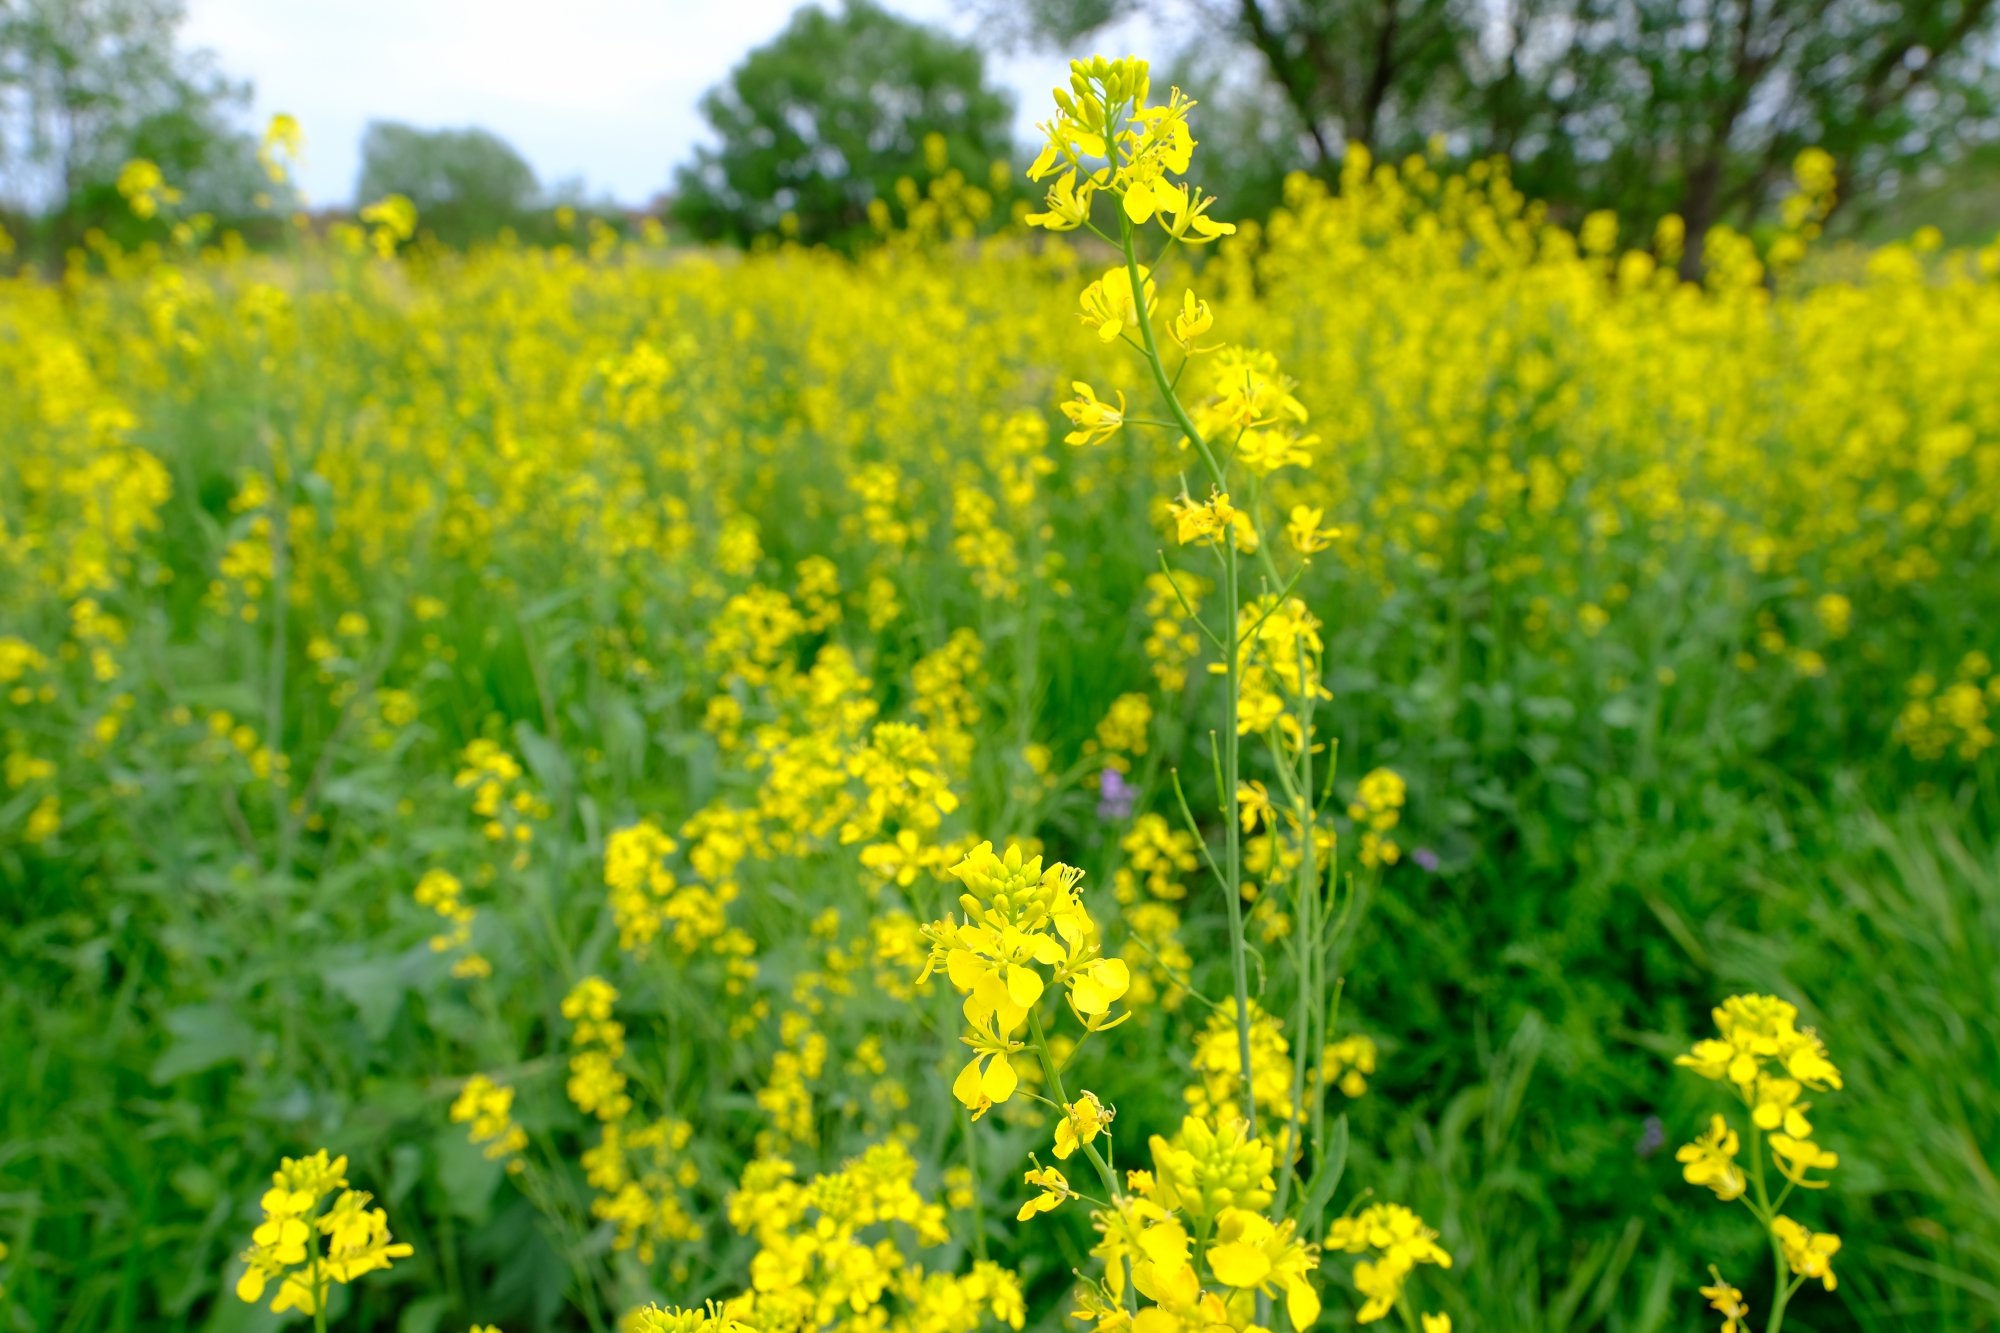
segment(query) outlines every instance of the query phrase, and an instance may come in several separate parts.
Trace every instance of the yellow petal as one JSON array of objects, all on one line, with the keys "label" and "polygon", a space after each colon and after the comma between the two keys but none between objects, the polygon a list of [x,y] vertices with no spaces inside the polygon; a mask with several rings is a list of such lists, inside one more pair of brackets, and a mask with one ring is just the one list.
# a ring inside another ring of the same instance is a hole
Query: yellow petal
[{"label": "yellow petal", "polygon": [[1271,1260],[1258,1248],[1239,1242],[1214,1246],[1208,1252],[1208,1263],[1218,1281],[1236,1288],[1251,1288],[1264,1281],[1270,1275]]},{"label": "yellow petal", "polygon": [[976,1057],[967,1064],[955,1080],[952,1089],[954,1097],[963,1104],[969,1107],[977,1106],[980,1100],[981,1076],[979,1065],[980,1057]]},{"label": "yellow petal", "polygon": [[[1286,1286],[1286,1309],[1294,1329],[1303,1332],[1311,1327],[1321,1313],[1321,1302],[1311,1284],[1302,1278],[1294,1277]],[[1439,1316],[1444,1321],[1436,1333],[1450,1333],[1449,1317]],[[1430,1316],[1425,1316],[1426,1333],[1431,1333]]]},{"label": "yellow petal", "polygon": [[1024,1009],[1032,1007],[1044,991],[1043,978],[1031,967],[1016,964],[1008,966],[1007,981],[1008,993],[1015,1004]]},{"label": "yellow petal", "polygon": [[1018,1086],[1018,1077],[1009,1060],[1002,1056],[994,1056],[979,1083],[989,1101],[997,1104],[1009,1099]]},{"label": "yellow petal", "polygon": [[948,976],[956,988],[962,991],[970,991],[977,985],[980,979],[990,971],[990,964],[968,950],[953,949],[948,952],[946,962]]}]

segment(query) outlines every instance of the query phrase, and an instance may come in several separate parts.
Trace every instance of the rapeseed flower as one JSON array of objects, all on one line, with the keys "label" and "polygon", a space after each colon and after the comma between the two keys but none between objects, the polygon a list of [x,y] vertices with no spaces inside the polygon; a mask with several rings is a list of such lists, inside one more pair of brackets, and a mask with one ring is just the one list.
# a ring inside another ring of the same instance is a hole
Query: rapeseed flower
[{"label": "rapeseed flower", "polygon": [[[237,1296],[247,1303],[257,1303],[272,1280],[280,1283],[270,1309],[277,1314],[293,1308],[320,1319],[330,1283],[349,1283],[366,1273],[391,1268],[393,1260],[413,1254],[411,1245],[393,1242],[383,1209],[369,1209],[370,1194],[346,1189],[347,1157],[332,1158],[322,1149],[309,1158],[284,1158],[261,1202],[265,1218],[252,1234],[252,1247],[241,1255],[247,1268],[235,1287]],[[337,1190],[339,1194],[329,1206],[320,1205]]]},{"label": "rapeseed flower", "polygon": [[1713,1116],[1708,1131],[1693,1142],[1685,1145],[1677,1151],[1676,1160],[1684,1164],[1684,1177],[1689,1183],[1711,1188],[1719,1199],[1726,1202],[1740,1197],[1747,1187],[1746,1177],[1735,1161],[1739,1148],[1737,1134],[1719,1113]]},{"label": "rapeseed flower", "polygon": [[1803,1280],[1819,1279],[1827,1292],[1837,1288],[1837,1280],[1832,1268],[1832,1259],[1841,1247],[1840,1237],[1829,1233],[1815,1233],[1789,1218],[1782,1215],[1773,1220],[1772,1230],[1782,1249],[1785,1261],[1793,1273]]}]

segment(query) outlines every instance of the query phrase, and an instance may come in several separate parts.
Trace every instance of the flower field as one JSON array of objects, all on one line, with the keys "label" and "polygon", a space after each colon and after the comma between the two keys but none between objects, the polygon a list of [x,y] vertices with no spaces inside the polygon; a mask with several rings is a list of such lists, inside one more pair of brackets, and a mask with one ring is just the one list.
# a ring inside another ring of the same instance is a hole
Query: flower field
[{"label": "flower field", "polygon": [[[1349,163],[1337,190],[1298,177],[1270,225],[1211,236],[1172,101],[1111,132],[1122,64],[1053,133],[1043,228],[972,239],[977,191],[939,188],[912,228],[856,259],[784,246],[724,257],[590,228],[564,247],[436,251],[397,209],[271,256],[227,244],[77,253],[61,280],[0,283],[0,1329],[439,1328],[969,1332],[976,1328],[1233,1329],[1688,1330],[1747,1300],[1759,1329],[1789,1283],[1794,1330],[2000,1326],[2000,772],[2000,247],[1946,254],[1925,235],[1860,256],[1813,242],[1834,185],[1802,161],[1796,205],[1772,236],[1709,235],[1705,284],[1679,281],[1675,223],[1550,225],[1496,164]],[[1088,150],[1111,155],[1092,227]]]}]

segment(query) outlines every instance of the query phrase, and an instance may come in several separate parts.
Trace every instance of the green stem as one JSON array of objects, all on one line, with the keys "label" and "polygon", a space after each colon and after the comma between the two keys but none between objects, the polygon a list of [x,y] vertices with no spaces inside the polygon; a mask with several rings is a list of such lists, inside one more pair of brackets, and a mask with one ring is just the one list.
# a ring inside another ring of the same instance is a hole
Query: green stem
[{"label": "green stem", "polygon": [[[1252,1134],[1256,1133],[1256,1111],[1252,1078],[1247,959],[1241,900],[1241,835],[1237,794],[1240,766],[1238,716],[1240,698],[1239,571],[1233,531],[1220,534],[1218,554],[1223,566],[1224,601],[1223,618],[1230,650],[1225,654],[1223,739],[1220,774],[1224,790],[1217,794],[1225,816],[1225,900],[1229,918],[1232,978],[1236,1007],[1243,1113]],[[1144,345],[1145,357],[1163,401],[1207,466],[1216,489],[1227,491],[1226,475],[1174,391],[1156,341],[1138,263],[1132,222],[1120,209],[1120,233],[1136,317]]]},{"label": "green stem", "polygon": [[1775,1294],[1771,1317],[1767,1327],[1767,1333],[1781,1333],[1785,1314],[1790,1300],[1806,1279],[1801,1276],[1787,1283],[1783,1279],[1783,1267],[1781,1263],[1780,1270],[1780,1282]]},{"label": "green stem", "polygon": [[965,1138],[966,1156],[972,1199],[971,1207],[974,1233],[973,1249],[976,1261],[984,1262],[987,1258],[985,1229],[976,1144],[976,1133],[968,1108],[961,1108],[960,1115]]},{"label": "green stem", "polygon": [[[1298,821],[1301,846],[1294,905],[1295,966],[1297,990],[1294,1012],[1294,1065],[1291,1096],[1292,1115],[1286,1126],[1284,1153],[1274,1204],[1274,1216],[1285,1217],[1297,1168],[1299,1127],[1303,1117],[1308,1057],[1312,1055],[1310,1022],[1324,984],[1320,969],[1316,967],[1319,923],[1315,840],[1310,795],[1312,788],[1312,723],[1314,704],[1304,644],[1297,645],[1298,657],[1300,743],[1295,784],[1282,761],[1282,751],[1274,749],[1276,771],[1283,777]],[[1323,1101],[1324,1087],[1317,1090]]]},{"label": "green stem", "polygon": [[[1036,1008],[1030,1008],[1029,1017],[1031,1038],[1058,1105],[1067,1105],[1070,1101],[1064,1089],[1058,1069],[1054,1061]],[[1080,1146],[1096,1170],[1109,1198],[1116,1201],[1120,1196],[1114,1172],[1092,1144],[1085,1143]]]}]

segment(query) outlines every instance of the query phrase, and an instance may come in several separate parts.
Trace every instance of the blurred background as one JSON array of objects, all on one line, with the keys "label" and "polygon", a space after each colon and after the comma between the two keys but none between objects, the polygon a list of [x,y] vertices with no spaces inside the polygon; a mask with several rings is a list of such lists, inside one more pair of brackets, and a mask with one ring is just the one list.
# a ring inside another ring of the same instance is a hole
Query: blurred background
[{"label": "blurred background", "polygon": [[[297,116],[309,142],[299,181],[314,210],[342,212],[394,191],[410,196],[438,240],[462,244],[512,228],[530,239],[553,208],[679,223],[683,239],[746,241],[790,226],[801,241],[852,241],[876,196],[893,203],[893,181],[939,174],[921,150],[927,132],[947,135],[949,163],[980,183],[1031,137],[1034,114],[1074,53],[1137,50],[1204,100],[1209,167],[1230,216],[1266,216],[1293,170],[1334,179],[1350,141],[1389,161],[1423,150],[1435,161],[1508,154],[1519,186],[1568,224],[1601,207],[1639,221],[1677,212],[1695,239],[1718,220],[1742,229],[1770,219],[1796,153],[1815,144],[1832,153],[1843,188],[1831,231],[1867,239],[1907,233],[1921,220],[1953,242],[1979,240],[2000,212],[2000,45],[1993,0],[1813,0],[940,0],[796,8],[784,0],[719,5],[588,0],[560,7],[464,0],[257,3],[253,0],[16,0],[0,9],[0,196],[9,230],[42,256],[58,255],[92,228],[131,224],[112,183],[128,158],[151,158],[204,210],[226,223],[256,214],[255,134],[275,112]],[[1014,192],[1017,171],[991,181]]]}]

